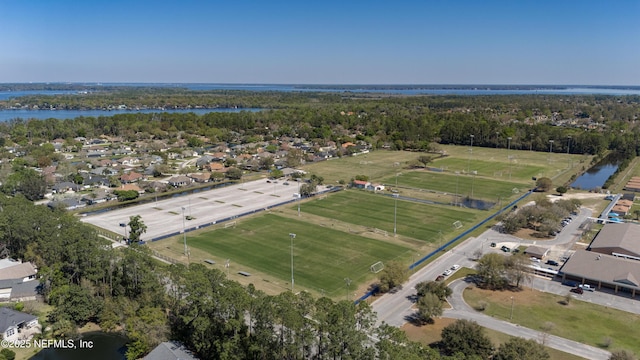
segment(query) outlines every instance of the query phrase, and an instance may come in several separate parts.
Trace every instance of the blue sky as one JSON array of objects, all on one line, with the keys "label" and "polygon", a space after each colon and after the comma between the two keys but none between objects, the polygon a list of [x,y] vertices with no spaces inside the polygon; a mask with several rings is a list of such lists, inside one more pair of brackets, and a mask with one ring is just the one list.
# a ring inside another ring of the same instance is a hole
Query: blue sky
[{"label": "blue sky", "polygon": [[490,1],[344,1],[212,1],[148,1],[0,0],[0,82],[162,82],[342,84],[543,84],[640,85],[640,0],[605,1]]}]

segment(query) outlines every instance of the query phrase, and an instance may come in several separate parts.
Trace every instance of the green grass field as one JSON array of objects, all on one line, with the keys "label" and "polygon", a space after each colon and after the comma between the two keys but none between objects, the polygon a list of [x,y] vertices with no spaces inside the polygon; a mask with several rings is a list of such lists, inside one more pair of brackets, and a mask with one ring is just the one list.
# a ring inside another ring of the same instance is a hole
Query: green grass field
[{"label": "green grass field", "polygon": [[527,293],[491,292],[474,289],[464,291],[464,297],[468,304],[475,308],[482,300],[488,304],[484,314],[505,320],[509,320],[511,302],[507,300],[512,295],[516,298],[512,322],[528,328],[540,330],[545,323],[553,324],[553,328],[549,333],[562,337],[601,348],[607,338],[614,340],[608,350],[619,349],[626,349],[640,354],[640,344],[637,340],[637,335],[640,330],[640,316],[575,299],[568,305],[560,304],[564,297],[548,293],[526,291]]},{"label": "green grass field", "polygon": [[409,248],[387,242],[364,237],[272,214],[265,214],[240,222],[235,228],[221,229],[189,237],[189,245],[207,252],[223,259],[227,258],[236,263],[243,264],[248,267],[247,271],[256,270],[286,281],[290,287],[291,270],[290,233],[295,233],[294,246],[294,277],[298,291],[302,287],[325,293],[329,296],[341,295],[346,291],[344,278],[353,279],[352,289],[372,276],[369,269],[372,264],[378,261],[386,262],[410,252]]},{"label": "green grass field", "polygon": [[[350,223],[367,227],[373,227],[387,231],[390,235],[393,234],[395,201],[392,197],[375,194],[362,190],[350,190],[336,193],[322,200],[317,200],[306,203],[303,207],[305,212]],[[431,205],[407,201],[397,200],[397,234],[428,242],[439,242],[443,236],[448,236],[455,233],[452,224],[456,221],[461,221],[466,228],[488,215],[481,211],[447,206]]]},{"label": "green grass field", "polygon": [[429,166],[443,169],[448,173],[454,173],[458,171],[462,173],[477,171],[477,176],[496,179],[496,180],[507,181],[532,183],[531,177],[539,177],[543,176],[547,169],[543,167],[523,164],[514,159],[510,165],[508,162],[493,161],[492,159],[482,160],[475,159],[470,161],[460,158],[447,157],[439,159],[429,164]]},{"label": "green grass field", "polygon": [[[442,173],[425,170],[403,172],[398,178],[398,185],[402,192],[402,187],[416,188],[441,192],[452,194],[458,193],[461,197],[471,197],[488,201],[497,202],[499,198],[503,200],[510,198],[516,195],[513,191],[514,188],[521,192],[527,191],[535,184],[531,181],[527,184],[505,181],[500,181],[482,177],[469,175],[458,175],[450,173]],[[384,183],[394,187],[396,181],[395,177],[383,179]],[[449,201],[454,202],[453,196]]]}]

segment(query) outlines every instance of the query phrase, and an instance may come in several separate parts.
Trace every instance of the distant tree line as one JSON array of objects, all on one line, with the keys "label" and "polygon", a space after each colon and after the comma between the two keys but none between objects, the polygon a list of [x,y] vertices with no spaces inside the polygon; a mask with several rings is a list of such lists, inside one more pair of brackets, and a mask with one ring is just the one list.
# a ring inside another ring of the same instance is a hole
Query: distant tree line
[{"label": "distant tree line", "polygon": [[640,134],[636,121],[640,113],[640,97],[523,95],[501,96],[423,96],[399,97],[328,93],[218,91],[188,91],[180,89],[134,89],[91,94],[86,96],[70,95],[36,96],[0,101],[0,108],[19,104],[46,108],[91,109],[123,104],[130,108],[145,106],[160,108],[226,107],[261,108],[266,110],[257,112],[195,114],[191,113],[163,113],[145,114],[134,112],[112,116],[80,117],[70,120],[46,120],[18,119],[0,124],[0,129],[11,141],[21,144],[40,143],[57,138],[71,139],[75,137],[122,136],[127,140],[162,139],[171,143],[186,135],[202,136],[212,143],[221,142],[243,143],[260,140],[270,140],[280,136],[303,137],[323,144],[329,141],[343,142],[365,140],[377,148],[427,150],[431,143],[470,145],[472,138],[474,146],[595,154],[610,150],[629,156],[635,156],[640,150]]}]

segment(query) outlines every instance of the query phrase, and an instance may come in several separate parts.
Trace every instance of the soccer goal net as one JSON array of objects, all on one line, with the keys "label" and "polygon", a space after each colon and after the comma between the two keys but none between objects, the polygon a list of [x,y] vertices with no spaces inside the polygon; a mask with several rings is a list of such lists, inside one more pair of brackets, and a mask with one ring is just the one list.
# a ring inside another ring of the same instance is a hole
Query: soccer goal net
[{"label": "soccer goal net", "polygon": [[452,226],[456,229],[460,229],[462,226],[462,225],[461,221],[457,221],[453,222]]},{"label": "soccer goal net", "polygon": [[370,269],[372,273],[378,273],[384,269],[384,264],[380,261],[378,261],[370,266]]}]

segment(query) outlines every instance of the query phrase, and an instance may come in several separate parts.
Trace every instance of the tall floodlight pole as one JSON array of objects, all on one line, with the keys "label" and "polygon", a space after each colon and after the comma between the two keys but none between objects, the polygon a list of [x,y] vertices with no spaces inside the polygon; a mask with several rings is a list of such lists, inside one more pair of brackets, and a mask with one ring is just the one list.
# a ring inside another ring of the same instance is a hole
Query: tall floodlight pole
[{"label": "tall floodlight pole", "polygon": [[511,179],[511,164],[510,147],[510,143],[512,139],[512,137],[508,137],[508,148],[507,152],[509,164],[509,179]]},{"label": "tall floodlight pole", "polygon": [[472,172],[473,178],[472,176],[471,189],[471,198],[473,198],[474,183],[475,177],[477,174],[477,170],[475,170]]},{"label": "tall floodlight pole", "polygon": [[182,209],[183,231],[184,249],[184,255],[188,257],[188,252],[186,238],[186,234],[185,215],[185,207],[180,208]]},{"label": "tall floodlight pole", "polygon": [[397,191],[398,191],[398,176],[402,174],[401,173],[397,173],[396,176],[396,183],[395,187],[396,193],[393,194],[394,200],[394,238],[397,234],[397,201],[399,194]]},{"label": "tall floodlight pole", "polygon": [[552,148],[553,146],[554,140],[549,140],[550,147],[549,150],[549,162],[551,159]]},{"label": "tall floodlight pole", "polygon": [[291,242],[290,248],[291,250],[291,288],[292,294],[294,291],[294,255],[293,251],[294,247],[294,243],[293,239],[296,237],[296,233],[289,233],[290,238]]},{"label": "tall floodlight pole", "polygon": [[470,161],[473,154],[473,142],[474,136],[472,133],[470,136],[470,153],[468,161],[468,167],[467,172],[470,172]]}]

